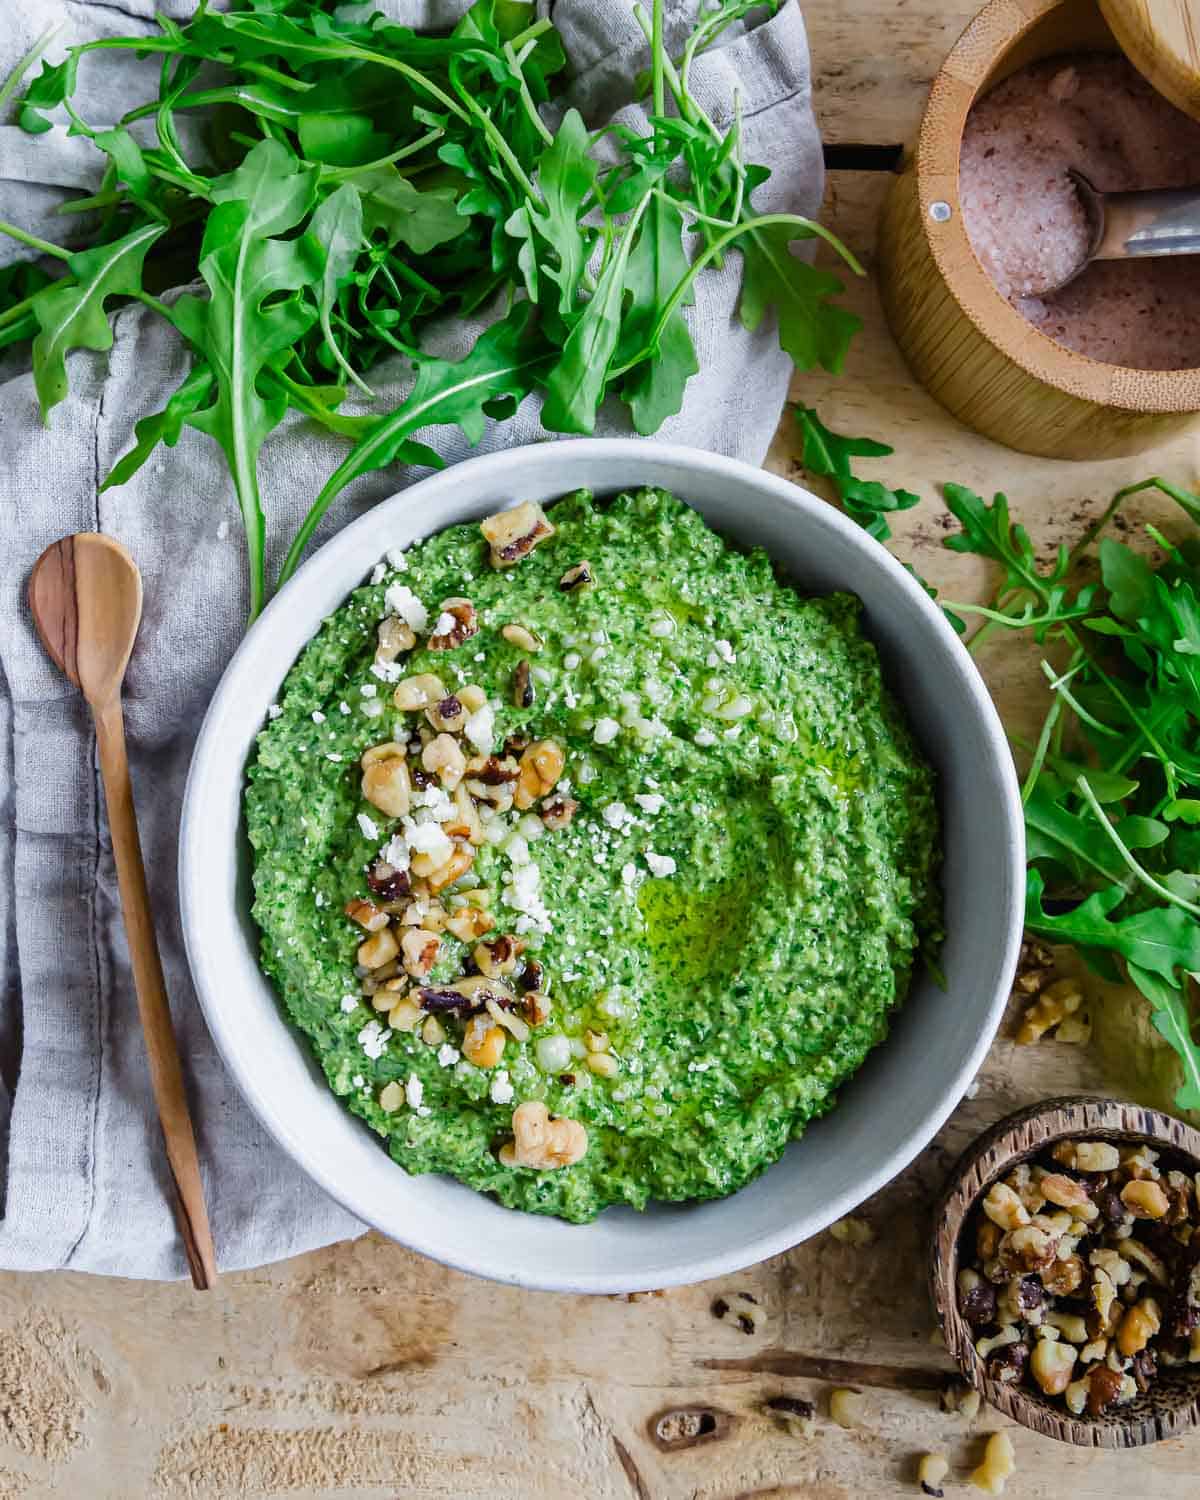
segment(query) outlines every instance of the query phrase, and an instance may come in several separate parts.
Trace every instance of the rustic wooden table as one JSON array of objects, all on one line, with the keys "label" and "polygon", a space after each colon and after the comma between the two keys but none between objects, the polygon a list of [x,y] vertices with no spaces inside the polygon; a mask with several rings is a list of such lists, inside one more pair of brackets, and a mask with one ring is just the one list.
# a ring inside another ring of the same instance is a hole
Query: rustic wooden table
[{"label": "rustic wooden table", "polygon": [[[971,1426],[940,1411],[936,1390],[949,1362],[934,1334],[925,1288],[925,1215],[951,1159],[977,1131],[1008,1110],[1061,1090],[1105,1088],[1089,1051],[1051,1043],[1019,1050],[1001,1036],[969,1099],[916,1164],[862,1209],[877,1238],[858,1250],[827,1235],[728,1281],[632,1302],[524,1294],[450,1273],[373,1235],[280,1265],[225,1278],[217,1292],[61,1275],[0,1277],[0,1499],[68,1494],[98,1500],[162,1497],[339,1500],[352,1496],[512,1500],[867,1500],[915,1493],[916,1456],[933,1446],[947,1451],[958,1492],[988,1432],[1008,1424],[986,1407]],[[898,451],[879,471],[926,494],[927,504],[899,519],[901,547],[930,579],[962,599],[983,594],[985,567],[944,551],[935,483],[951,477],[986,492],[1003,487],[1045,542],[1074,536],[1119,485],[1155,470],[1194,487],[1200,466],[1200,442],[1185,439],[1141,460],[1064,464],[1016,456],[964,431],[912,384],[885,330],[874,289],[866,282],[852,291],[867,324],[842,379],[798,378],[792,397],[817,406],[831,427],[888,438]],[[975,0],[806,0],[819,118],[829,143],[894,143],[911,138],[931,76],[975,7]],[[1185,1500],[1200,1491],[1200,1436],[1122,1455],[1070,1449],[1012,1427],[1018,1469],[1008,1488],[1013,1497]],[[869,261],[886,174],[832,173],[825,218]],[[1003,647],[982,662],[1006,717],[1020,723],[1035,668]],[[810,1438],[788,1436],[762,1409],[778,1393],[815,1398],[821,1414]],[[744,1288],[758,1297],[767,1316],[751,1337],[711,1315],[715,1296]],[[831,1379],[865,1389],[865,1427],[846,1432],[823,1415]],[[711,1407],[709,1441],[672,1448],[663,1437],[686,1429],[678,1417],[654,1433],[660,1413]],[[771,468],[803,480],[789,411],[768,460]]]}]

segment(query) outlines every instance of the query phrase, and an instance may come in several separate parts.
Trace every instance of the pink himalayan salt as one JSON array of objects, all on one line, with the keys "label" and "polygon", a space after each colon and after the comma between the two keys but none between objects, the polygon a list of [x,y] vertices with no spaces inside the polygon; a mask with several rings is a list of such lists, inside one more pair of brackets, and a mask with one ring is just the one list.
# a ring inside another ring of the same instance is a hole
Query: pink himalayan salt
[{"label": "pink himalayan salt", "polygon": [[1029,321],[1060,344],[1097,360],[1145,370],[1200,367],[1200,260],[1194,257],[1093,264],[1066,288],[1042,297],[1036,293],[1061,282],[1084,258],[1088,240],[1087,216],[1066,172],[1074,166],[1103,191],[1183,187],[1200,182],[1200,125],[1157,94],[1126,59],[1108,54],[1085,54],[1038,63],[1017,71],[975,105],[965,127],[960,162],[960,197],[965,225],[976,255],[999,290]]}]

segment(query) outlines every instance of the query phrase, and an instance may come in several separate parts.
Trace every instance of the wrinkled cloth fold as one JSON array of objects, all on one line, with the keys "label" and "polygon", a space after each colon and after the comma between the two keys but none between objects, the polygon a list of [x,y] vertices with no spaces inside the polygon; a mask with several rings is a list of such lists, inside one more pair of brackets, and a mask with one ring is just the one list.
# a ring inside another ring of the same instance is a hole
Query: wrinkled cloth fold
[{"label": "wrinkled cloth fold", "polygon": [[[240,525],[230,480],[217,446],[195,431],[156,453],[128,484],[101,492],[101,481],[131,443],[134,421],[160,408],[188,369],[189,353],[173,330],[150,310],[134,304],[117,313],[112,352],[69,357],[70,394],[42,426],[25,352],[0,363],[0,949],[0,1268],[67,1268],[134,1277],[171,1278],[187,1273],[170,1210],[169,1188],[138,1021],[87,708],[39,647],[23,600],[30,566],[42,549],[66,533],[95,529],[120,539],[137,559],[145,581],[145,614],[127,679],[126,708],[133,780],[154,912],[187,1080],[220,1267],[229,1270],[273,1261],[361,1232],[363,1226],[309,1181],[251,1114],[216,1055],[188,975],[177,910],[175,869],[178,816],[191,750],[210,695],[242,632],[247,603]],[[816,214],[823,189],[820,148],[811,110],[808,55],[801,13],[790,0],[777,16],[698,59],[694,93],[716,118],[728,118],[738,94],[748,157],[773,172],[755,200],[764,208]],[[791,368],[770,325],[748,334],[734,315],[741,266],[737,255],[696,282],[696,305],[687,310],[702,370],[661,437],[761,462],[779,418]],[[568,98],[591,123],[645,121],[628,96],[648,54],[629,0],[563,0],[552,9],[572,64]],[[102,158],[60,124],[38,137],[0,125],[0,217],[63,243],[73,222],[55,213],[60,203],[98,185]],[[266,443],[260,466],[269,522],[269,567],[275,568],[311,499],[345,450],[292,419]],[[0,77],[48,27],[59,26],[49,57],[86,38],[154,32],[155,0],[23,0],[0,35]],[[156,89],[157,63],[121,52],[82,64],[79,107],[92,126],[105,126]],[[417,434],[451,461],[543,437],[532,400],[510,422],[490,426],[474,451],[456,428]],[[420,475],[395,468],[370,475],[340,497],[315,542]],[[412,25],[446,28],[466,6],[447,0],[390,1],[377,7]],[[449,358],[465,353],[481,325],[460,323],[435,331],[430,341]],[[694,0],[667,0],[668,37],[681,35],[695,11]],[[407,379],[400,369],[371,376],[382,398],[398,400]],[[183,22],[194,0],[159,0],[158,9]],[[596,429],[603,436],[629,430],[606,409]],[[28,253],[0,238],[0,263]],[[280,1020],[280,1047],[301,1045]]]}]

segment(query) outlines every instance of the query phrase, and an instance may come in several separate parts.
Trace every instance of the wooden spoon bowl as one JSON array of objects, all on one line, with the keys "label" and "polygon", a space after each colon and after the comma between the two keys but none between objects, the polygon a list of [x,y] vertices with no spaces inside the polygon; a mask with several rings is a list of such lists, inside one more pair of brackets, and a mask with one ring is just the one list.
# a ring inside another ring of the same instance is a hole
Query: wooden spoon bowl
[{"label": "wooden spoon bowl", "polygon": [[1148,1144],[1159,1153],[1162,1167],[1200,1172],[1200,1131],[1157,1111],[1106,1099],[1083,1096],[1054,1099],[1007,1116],[977,1139],[956,1163],[935,1213],[931,1265],[931,1292],[947,1345],[967,1382],[989,1403],[1019,1423],[1044,1435],[1085,1447],[1122,1448],[1138,1446],[1181,1434],[1200,1423],[1200,1364],[1162,1368],[1148,1391],[1127,1404],[1096,1417],[1071,1415],[1060,1398],[1046,1396],[1031,1385],[1002,1384],[990,1378],[975,1348],[975,1333],[959,1311],[956,1287],[963,1234],[981,1197],[993,1181],[1067,1137],[1080,1137],[1127,1145]]}]

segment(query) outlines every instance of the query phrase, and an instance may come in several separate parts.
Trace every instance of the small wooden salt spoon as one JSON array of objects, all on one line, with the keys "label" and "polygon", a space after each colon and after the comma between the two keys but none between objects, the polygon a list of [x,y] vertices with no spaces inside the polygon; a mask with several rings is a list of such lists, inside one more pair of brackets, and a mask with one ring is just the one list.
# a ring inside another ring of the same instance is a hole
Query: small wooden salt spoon
[{"label": "small wooden salt spoon", "polygon": [[130,554],[118,543],[100,534],[84,533],[66,537],[42,552],[30,575],[28,594],[34,622],[48,653],[73,684],[82,690],[93,714],[110,831],[140,1017],[146,1043],[151,1078],[175,1192],[175,1213],[195,1288],[208,1290],[217,1278],[215,1255],[203,1194],[196,1146],[151,914],[128,765],[121,698],[123,680],[140,621],[142,606],[142,578]]}]

